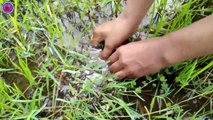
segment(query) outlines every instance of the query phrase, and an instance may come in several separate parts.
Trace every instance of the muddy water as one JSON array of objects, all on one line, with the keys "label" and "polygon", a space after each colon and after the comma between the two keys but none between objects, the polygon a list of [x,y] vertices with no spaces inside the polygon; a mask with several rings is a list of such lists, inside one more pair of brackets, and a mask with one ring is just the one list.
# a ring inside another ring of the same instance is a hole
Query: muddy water
[{"label": "muddy water", "polygon": [[[168,100],[172,104],[179,104],[185,110],[183,111],[187,111],[185,115],[185,119],[187,119],[187,116],[192,116],[194,111],[195,112],[199,110],[204,104],[206,104],[205,109],[206,111],[212,109],[212,101],[208,101],[210,100],[203,97],[199,97],[195,99],[188,100],[188,99],[183,97],[187,94],[191,92],[182,90],[180,92],[176,93],[178,89],[177,87],[168,97],[166,101],[168,102]],[[66,21],[63,28],[64,39],[64,43],[68,43],[73,36],[77,36],[78,40],[77,39],[77,44],[76,46],[78,51],[82,52],[91,51],[88,41],[89,40],[92,33],[90,30],[87,34],[82,35],[78,28],[79,27],[74,27],[73,33],[71,34],[67,34],[66,29],[69,28],[74,25],[79,25],[79,21],[81,25],[81,21],[78,14],[78,13],[73,13],[73,18],[75,18],[76,22],[77,23],[72,24],[65,20],[60,20],[62,21]],[[144,115],[148,115],[147,109],[148,111],[150,108],[150,104],[156,91],[152,86],[147,86],[149,87],[144,88],[142,93],[139,95],[145,100],[142,100],[137,97],[125,97],[125,100],[129,102],[133,102],[137,105],[135,107]],[[153,111],[154,115],[162,114],[162,113],[166,115],[172,115],[173,111],[168,110],[161,112],[157,111],[162,110],[167,108],[166,104],[163,100],[161,101],[156,100],[154,104]],[[111,14],[111,12],[106,12],[111,10],[110,6],[106,11],[97,11],[97,16],[95,20],[97,24],[103,23],[104,21],[111,20],[114,16],[109,14]],[[143,22],[140,26],[140,27],[144,27],[149,25],[150,20],[150,16],[146,16]],[[147,35],[143,33],[136,33],[134,37],[136,37],[133,39],[137,39],[141,37],[147,37]],[[100,49],[93,49],[93,53],[94,51],[97,59],[97,57],[100,52]],[[86,23],[90,23],[89,17],[85,17],[85,21]],[[172,5],[172,4],[171,0],[169,0],[167,5]],[[108,15],[108,16],[103,15],[100,13],[105,12],[104,14]],[[173,11],[172,8],[167,6],[168,9],[172,9],[170,10]],[[158,20],[154,21],[157,23]],[[172,13],[170,13],[171,15],[172,17]],[[209,117],[213,117],[213,116],[209,116]],[[94,77],[93,75],[90,76]]]},{"label": "muddy water", "polygon": [[[89,14],[84,16],[83,19],[81,17],[79,11],[75,11],[68,14],[63,14],[62,17],[58,18],[58,21],[62,26],[63,40],[59,40],[58,43],[58,45],[67,47],[72,49],[73,47],[80,51],[86,47],[88,47],[90,38],[91,38],[93,26],[91,20],[92,19],[93,19],[96,25],[100,24],[104,22],[112,19],[116,17],[116,15],[113,15],[112,12],[111,5],[109,4],[106,6],[94,6],[94,8],[96,11],[96,13]],[[83,31],[89,26],[92,25],[89,31]],[[54,2],[55,5],[57,5],[57,2]]]},{"label": "muddy water", "polygon": [[[186,95],[190,93],[190,91],[180,90],[182,91],[177,92],[178,88],[174,88],[176,89],[166,98],[165,97],[165,102],[162,98],[161,100],[159,95],[155,100],[153,108],[151,112],[146,110],[150,110],[150,106],[151,102],[156,94],[156,88],[155,88],[151,85],[149,85],[143,89],[142,90],[143,92],[139,94],[142,99],[142,101],[140,98],[136,97],[127,97],[123,98],[128,102],[132,102],[135,103],[135,107],[145,116],[148,116],[149,114],[156,115],[171,115],[175,112],[171,109],[168,109],[168,104],[173,104],[171,105],[177,104],[182,107],[185,113],[184,119],[195,114],[193,113],[199,111],[204,105],[204,109],[203,107],[202,110],[209,111],[213,109],[212,106],[212,101],[207,98],[200,96],[202,97],[199,97],[192,99],[187,98]],[[213,116],[207,116],[205,117],[213,118]]]},{"label": "muddy water", "polygon": [[[71,45],[73,48],[73,43],[72,41],[74,37],[75,35],[78,40],[77,41],[76,47],[79,52],[83,52],[83,53],[87,52],[91,52],[91,48],[88,42],[93,31],[89,31],[89,32],[85,34],[80,33],[78,25],[82,24],[82,22],[79,17],[79,15],[76,11],[74,14],[73,12],[73,18],[75,18],[75,23],[69,23],[69,21],[62,19],[58,21],[62,21],[64,26],[63,28],[64,40],[65,45]],[[212,101],[208,101],[210,100],[203,97],[199,97],[195,99],[188,100],[188,99],[183,97],[187,94],[191,92],[182,90],[180,92],[176,93],[178,89],[177,87],[168,97],[166,101],[167,102],[169,101],[172,104],[176,104],[181,105],[185,112],[186,110],[185,119],[187,119],[187,116],[193,115],[193,112],[197,111],[205,104],[207,104],[205,108],[205,110],[211,110],[212,108]],[[150,109],[150,104],[156,91],[152,86],[147,86],[149,87],[144,88],[142,94],[138,94],[145,100],[142,100],[137,97],[125,97],[124,99],[128,102],[133,102],[137,105],[135,106],[143,115],[147,116],[149,112],[146,111]],[[153,110],[152,112],[156,115],[160,114],[171,115],[175,112],[171,110],[161,111],[163,112],[157,112],[159,111],[167,108],[167,107],[166,103],[162,100],[163,101],[159,101],[160,99],[155,101],[154,105]],[[101,11],[97,11],[97,16],[95,20],[97,24],[103,23],[104,21],[111,20],[113,17],[110,12],[106,12],[111,10],[110,6],[109,8],[108,6],[107,11]],[[150,19],[151,16],[146,16],[143,22],[140,26],[142,28],[149,25]],[[146,37],[149,36],[143,33],[136,33],[133,39],[137,39],[141,37]],[[98,59],[97,57],[100,52],[100,49],[93,49],[93,52],[96,59]],[[74,26],[72,25],[77,26],[73,28],[73,31],[71,35],[66,32],[68,28],[73,27]],[[89,17],[85,16],[84,21],[86,24],[91,22],[90,21]],[[171,0],[169,0],[167,5],[172,5],[172,4]],[[167,8],[172,10],[172,8],[167,6]],[[104,12],[105,15],[100,14]],[[57,44],[62,45],[60,42]],[[92,74],[91,77],[95,77]],[[157,23],[158,20],[154,21]],[[171,15],[172,17],[172,13],[170,13]],[[157,12],[156,15],[157,17]],[[107,15],[109,16],[104,16]]]},{"label": "muddy water", "polygon": [[[29,83],[27,79],[22,75],[18,73],[12,72],[4,72],[1,77],[3,77],[5,79],[6,83],[12,85],[12,86],[15,85],[20,89],[27,98],[30,98],[33,94],[34,90],[33,89],[29,87]],[[35,69],[37,66],[37,64],[33,63],[29,63],[29,69],[32,70],[32,74],[35,74],[33,70],[35,70]]]}]

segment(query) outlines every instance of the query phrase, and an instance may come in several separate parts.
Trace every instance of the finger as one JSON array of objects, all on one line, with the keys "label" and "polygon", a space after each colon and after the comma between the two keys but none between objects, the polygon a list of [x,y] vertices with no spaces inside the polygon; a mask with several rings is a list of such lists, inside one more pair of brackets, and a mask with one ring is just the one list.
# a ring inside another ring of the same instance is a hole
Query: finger
[{"label": "finger", "polygon": [[120,71],[115,74],[116,78],[120,80],[125,78],[126,77],[126,73],[124,69]]},{"label": "finger", "polygon": [[118,61],[119,57],[118,52],[114,52],[109,58],[109,65],[111,65],[117,61]]},{"label": "finger", "polygon": [[120,63],[118,60],[117,62],[113,63],[109,68],[110,71],[114,73],[118,73],[117,72],[122,70],[124,68]]},{"label": "finger", "polygon": [[101,59],[106,60],[108,59],[111,54],[113,50],[111,47],[109,47],[105,46],[103,51],[102,52],[100,56]]},{"label": "finger", "polygon": [[100,42],[104,40],[103,36],[100,32],[95,29],[92,36],[92,43],[91,41],[92,45],[97,46]]}]

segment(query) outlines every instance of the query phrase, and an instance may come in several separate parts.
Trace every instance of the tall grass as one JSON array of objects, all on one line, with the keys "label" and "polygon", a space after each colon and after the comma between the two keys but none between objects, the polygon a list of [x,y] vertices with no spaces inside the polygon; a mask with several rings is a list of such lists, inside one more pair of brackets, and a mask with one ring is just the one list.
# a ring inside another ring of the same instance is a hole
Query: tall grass
[{"label": "tall grass", "polygon": [[[94,60],[89,56],[87,52],[79,52],[77,45],[85,39],[89,41],[93,26],[102,21],[111,19],[117,16],[123,8],[123,1],[109,0],[98,1],[96,0],[57,0],[51,1],[47,0],[43,1],[27,0],[13,0],[15,8],[14,13],[7,15],[1,12],[0,15],[0,110],[0,119],[39,119],[43,118],[52,119],[132,119],[158,119],[162,118],[171,119],[181,119],[187,115],[195,119],[206,116],[212,117],[212,74],[213,61],[212,56],[208,56],[185,62],[167,68],[153,76],[148,76],[142,81],[133,80],[120,82],[115,80],[112,74],[106,72],[102,72],[103,65]],[[151,18],[148,27],[139,29],[138,32],[144,32],[150,37],[163,35],[179,29],[190,24],[199,18],[213,13],[212,4],[207,0],[189,0],[188,2],[180,4],[174,0],[174,7],[166,7],[168,0],[156,0],[149,12]],[[139,109],[137,109],[137,103],[123,99],[123,97],[131,97],[138,98],[140,102],[147,99],[142,95],[146,94],[145,88],[151,85],[154,90],[154,94],[150,101],[145,101],[149,105],[144,107],[146,113],[141,114]],[[198,100],[202,98],[206,99],[206,103],[201,106],[199,110],[192,112],[184,109],[184,105],[188,101]],[[183,95],[181,100],[177,102],[171,101],[171,95],[180,93],[185,90],[188,94]],[[97,77],[93,78],[87,76],[88,71],[96,73]],[[66,37],[68,34],[71,45],[66,49]],[[83,48],[89,47],[88,43],[84,43]],[[0,0],[1,5],[7,0]],[[62,44],[62,46],[57,45],[59,40]],[[138,83],[143,83],[139,87]]]}]

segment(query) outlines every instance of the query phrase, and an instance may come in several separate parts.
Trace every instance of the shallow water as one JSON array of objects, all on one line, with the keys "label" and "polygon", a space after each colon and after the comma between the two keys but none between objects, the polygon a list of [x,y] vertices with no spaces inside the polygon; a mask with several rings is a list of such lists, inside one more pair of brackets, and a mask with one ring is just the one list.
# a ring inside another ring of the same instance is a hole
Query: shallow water
[{"label": "shallow water", "polygon": [[[187,100],[187,98],[183,98],[183,95],[185,95],[189,93],[189,92],[182,90],[176,94],[175,93],[177,92],[178,88],[168,96],[168,101],[169,101],[173,104],[175,104],[180,103],[179,105],[184,107],[184,111],[187,111],[186,118],[189,114],[188,113],[192,113],[199,110],[204,103],[210,103],[206,105],[205,110],[209,110],[213,109],[212,106],[212,101],[208,101],[210,100],[203,97],[198,97],[197,99]],[[78,40],[76,46],[78,51],[81,52],[85,53],[85,51],[88,55],[88,50],[90,55],[94,57],[94,59],[98,60],[98,54],[100,53],[100,49],[96,49],[91,47],[89,44],[90,37],[92,33],[92,29],[89,33],[82,35],[79,31],[78,27],[74,27],[74,29],[71,35],[66,32],[66,28],[68,28],[73,25],[73,22],[72,25],[68,22],[69,21],[63,20],[66,21],[63,28],[64,32],[63,31],[64,37],[64,41],[66,44],[70,42],[67,41],[71,41],[72,36],[77,36]],[[136,103],[137,108],[142,114],[147,115],[147,108],[148,110],[150,108],[150,104],[155,93],[156,89],[149,89],[153,87],[151,86],[145,88],[140,96],[144,99],[144,101],[138,98],[134,97],[125,97],[126,101],[132,102]],[[97,24],[104,23],[102,22],[107,21],[112,19],[116,16],[111,15],[110,8],[107,7],[107,10],[103,11],[97,11],[96,16],[97,16],[95,20]],[[154,106],[153,111],[157,111],[166,108],[164,101],[156,101]],[[147,15],[144,19],[140,26],[142,28],[148,26],[150,22],[151,18],[151,16]],[[78,24],[83,24],[79,17],[78,13],[73,13],[73,17],[75,20],[74,26],[78,26]],[[174,6],[173,8],[172,0],[169,0],[168,3],[167,9],[171,11],[169,14],[173,17],[173,10],[175,10]],[[134,35],[138,37],[136,37],[132,39],[137,39],[142,37],[147,38],[145,37],[149,36],[144,33],[135,33],[140,35]],[[88,76],[92,78],[100,76],[100,74],[95,73]],[[85,21],[86,23],[90,23],[89,17],[85,17]],[[171,110],[170,113],[168,111],[164,114],[168,114],[168,115],[173,113]],[[158,20],[154,21],[157,25]],[[174,4],[178,6],[182,4]],[[106,68],[102,68],[106,70],[107,70],[107,65]],[[105,15],[101,14],[104,12]],[[157,16],[157,13],[154,14]],[[183,103],[179,102],[184,101]],[[158,112],[155,113],[158,114]]]},{"label": "shallow water", "polygon": [[[191,91],[180,90],[182,91],[177,92],[178,88],[177,88],[168,96],[167,97],[165,102],[159,95],[159,99],[156,98],[155,102],[154,103],[153,109],[151,113],[153,115],[171,115],[175,112],[172,110],[167,109],[168,104],[177,104],[181,106],[182,106],[183,110],[186,111],[185,116],[183,117],[188,117],[194,114],[194,112],[196,112],[198,111],[204,106],[205,111],[209,111],[213,109],[212,103],[213,101],[201,96],[194,99],[192,99],[186,98],[186,95],[191,93],[189,92]],[[150,110],[150,104],[152,100],[156,93],[156,89],[151,85],[149,85],[141,91],[144,91],[140,94],[139,94],[143,100],[137,97],[125,97],[125,100],[129,102],[133,102],[137,105],[134,106],[145,116],[149,116],[147,115],[150,114],[147,110]],[[213,116],[207,116],[211,118],[213,117]],[[166,109],[168,110],[164,111],[162,110]],[[153,89],[150,89],[151,88]]]}]

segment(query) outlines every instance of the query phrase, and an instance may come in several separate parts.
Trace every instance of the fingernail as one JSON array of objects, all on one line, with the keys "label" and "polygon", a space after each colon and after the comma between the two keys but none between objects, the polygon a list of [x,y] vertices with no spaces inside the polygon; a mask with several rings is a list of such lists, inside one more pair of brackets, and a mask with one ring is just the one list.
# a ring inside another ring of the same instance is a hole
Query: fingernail
[{"label": "fingernail", "polygon": [[92,43],[91,46],[96,48],[98,45],[99,44],[96,44]]},{"label": "fingernail", "polygon": [[102,60],[106,60],[106,58],[103,54],[102,52],[100,55],[100,57]]}]

